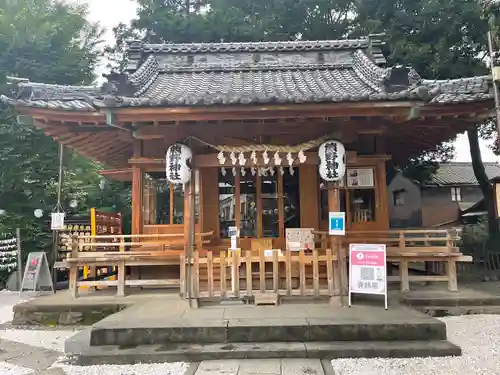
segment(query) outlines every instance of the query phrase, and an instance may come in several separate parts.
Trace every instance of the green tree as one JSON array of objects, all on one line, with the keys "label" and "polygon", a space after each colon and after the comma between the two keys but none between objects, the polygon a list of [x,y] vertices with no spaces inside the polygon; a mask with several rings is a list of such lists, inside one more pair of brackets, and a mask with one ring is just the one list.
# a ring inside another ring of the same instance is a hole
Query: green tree
[{"label": "green tree", "polygon": [[[42,0],[0,0],[0,93],[11,94],[12,88],[7,81],[8,76],[28,78],[32,81],[72,85],[91,84],[94,78],[94,72],[99,56],[97,45],[100,41],[101,31],[100,26],[86,21],[86,7],[69,5],[62,1]],[[0,217],[0,232],[12,232],[17,226],[22,229],[25,250],[47,247],[52,241],[49,227],[50,213],[55,206],[58,180],[58,144],[30,124],[17,123],[12,109],[0,103],[0,209],[5,211]],[[63,208],[69,209],[68,200],[76,199],[78,203],[77,212],[85,212],[90,206],[102,203],[113,205],[112,201],[126,190],[120,185],[110,185],[118,189],[118,194],[112,195],[107,187],[108,201],[100,197],[98,165],[66,149],[64,161]],[[35,209],[42,209],[46,215],[41,219],[36,219],[33,213]]]},{"label": "green tree", "polygon": [[[139,37],[150,42],[237,41],[305,40],[330,39],[361,36],[380,33],[386,34],[389,64],[408,64],[415,68],[424,78],[441,79],[487,74],[485,59],[487,55],[486,35],[489,27],[496,29],[496,24],[488,25],[488,20],[491,16],[500,14],[498,2],[491,0],[275,0],[212,0],[203,2],[150,0],[140,0],[138,15],[131,28],[122,27],[115,29],[119,51],[125,35]],[[479,140],[478,135],[480,131],[491,136],[495,133],[491,126],[476,125],[471,127],[468,132],[474,169],[489,208],[490,232],[496,232],[498,228],[494,219],[494,206],[492,201],[491,186],[484,171],[479,148],[475,147]],[[436,161],[445,161],[453,156],[454,151],[450,144],[450,140],[407,162],[404,172],[424,179],[436,170]]]}]

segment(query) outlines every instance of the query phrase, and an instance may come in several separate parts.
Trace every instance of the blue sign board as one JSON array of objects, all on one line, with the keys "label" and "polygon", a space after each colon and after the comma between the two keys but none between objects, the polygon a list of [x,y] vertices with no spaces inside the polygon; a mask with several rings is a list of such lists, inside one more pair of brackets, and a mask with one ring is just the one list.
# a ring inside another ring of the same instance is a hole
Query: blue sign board
[{"label": "blue sign board", "polygon": [[329,212],[329,234],[332,235],[342,236],[345,235],[345,212]]}]

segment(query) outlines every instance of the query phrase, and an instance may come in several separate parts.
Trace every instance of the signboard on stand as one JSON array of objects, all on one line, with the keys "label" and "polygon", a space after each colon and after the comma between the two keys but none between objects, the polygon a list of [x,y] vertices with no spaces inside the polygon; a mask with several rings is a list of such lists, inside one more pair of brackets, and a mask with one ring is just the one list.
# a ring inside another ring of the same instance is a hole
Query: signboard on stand
[{"label": "signboard on stand", "polygon": [[345,234],[345,212],[329,212],[329,235],[340,236],[344,236]]},{"label": "signboard on stand", "polygon": [[25,270],[20,289],[20,293],[25,290],[34,291],[45,291],[54,293],[54,290],[51,273],[50,274],[47,258],[45,252],[33,252],[29,253]]},{"label": "signboard on stand", "polygon": [[349,306],[351,306],[351,293],[378,295],[384,295],[385,307],[387,311],[387,278],[386,255],[386,244],[350,244],[349,253],[350,266],[349,275]]}]

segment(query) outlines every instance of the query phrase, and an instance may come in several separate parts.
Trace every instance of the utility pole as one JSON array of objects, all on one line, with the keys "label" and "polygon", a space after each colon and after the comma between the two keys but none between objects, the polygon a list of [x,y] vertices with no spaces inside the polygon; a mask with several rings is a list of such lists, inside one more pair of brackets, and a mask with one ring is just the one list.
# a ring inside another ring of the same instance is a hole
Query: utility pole
[{"label": "utility pole", "polygon": [[[55,210],[58,212],[62,211],[61,199],[63,178],[63,165],[64,145],[61,143],[59,146],[59,171],[57,191],[57,201]],[[59,249],[59,231],[54,229],[53,234],[53,244],[51,260],[52,266],[52,276],[54,288],[54,291],[56,291],[57,277],[57,270],[55,266],[57,261]]]}]

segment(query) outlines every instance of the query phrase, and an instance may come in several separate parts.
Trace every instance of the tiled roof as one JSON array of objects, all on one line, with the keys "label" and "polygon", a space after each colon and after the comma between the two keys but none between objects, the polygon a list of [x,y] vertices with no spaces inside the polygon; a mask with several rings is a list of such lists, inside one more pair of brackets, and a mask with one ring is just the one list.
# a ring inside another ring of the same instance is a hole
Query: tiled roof
[{"label": "tiled roof", "polygon": [[[442,185],[477,185],[478,183],[473,170],[471,163],[454,162],[456,163],[444,163],[440,164],[439,168],[433,176],[431,180],[431,184]],[[490,179],[500,176],[500,164],[492,162],[491,163],[483,163],[488,177]]]},{"label": "tiled roof", "polygon": [[307,103],[415,100],[439,104],[487,100],[492,98],[488,77],[477,77],[454,80],[422,80],[413,69],[402,67],[384,68],[386,61],[382,54],[382,42],[371,38],[353,40],[237,43],[151,44],[142,44],[134,40],[128,43],[128,58],[125,73],[108,77],[108,83],[101,88],[48,85],[32,83],[24,81],[18,84],[18,91],[12,98],[2,97],[3,101],[16,105],[71,110],[91,111],[105,107],[169,106],[195,106],[272,103]]}]

